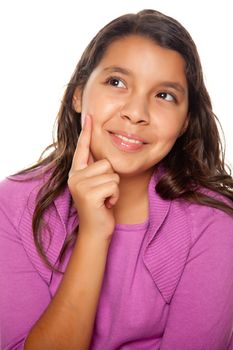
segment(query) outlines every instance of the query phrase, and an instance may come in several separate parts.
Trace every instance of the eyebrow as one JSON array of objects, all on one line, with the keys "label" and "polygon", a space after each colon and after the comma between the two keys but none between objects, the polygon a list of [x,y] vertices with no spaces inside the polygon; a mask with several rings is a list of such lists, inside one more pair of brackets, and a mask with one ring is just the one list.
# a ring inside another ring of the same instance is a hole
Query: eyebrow
[{"label": "eyebrow", "polygon": [[132,74],[131,71],[121,67],[117,66],[110,66],[103,69],[104,72],[107,72],[105,71],[110,72],[119,72],[126,75],[130,75]]},{"label": "eyebrow", "polygon": [[162,82],[160,85],[162,88],[163,86],[166,87],[174,89],[178,91],[184,95],[186,94],[186,90],[181,84],[177,82],[165,81],[166,82]]},{"label": "eyebrow", "polygon": [[[164,81],[160,83],[159,82],[158,86],[163,87],[171,88],[175,90],[176,90],[184,95],[186,94],[186,90],[183,86],[183,85],[178,82],[168,81]],[[110,66],[103,69],[103,72],[110,72],[108,73],[114,72],[118,72],[128,76],[133,74],[132,73],[130,70],[117,66]]]}]

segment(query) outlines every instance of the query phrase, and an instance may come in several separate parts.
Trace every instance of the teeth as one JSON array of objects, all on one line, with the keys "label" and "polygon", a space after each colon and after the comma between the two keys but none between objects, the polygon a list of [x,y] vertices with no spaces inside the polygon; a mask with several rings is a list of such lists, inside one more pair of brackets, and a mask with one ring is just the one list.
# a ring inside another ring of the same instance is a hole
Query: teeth
[{"label": "teeth", "polygon": [[127,138],[127,137],[117,134],[114,135],[116,136],[127,142],[132,143],[138,144],[142,144],[143,142],[136,140]]}]

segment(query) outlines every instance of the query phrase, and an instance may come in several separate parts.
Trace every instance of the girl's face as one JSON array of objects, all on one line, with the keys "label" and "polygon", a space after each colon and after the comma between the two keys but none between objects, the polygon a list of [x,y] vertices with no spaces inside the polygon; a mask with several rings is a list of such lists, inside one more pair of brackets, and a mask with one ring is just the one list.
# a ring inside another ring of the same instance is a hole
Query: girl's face
[{"label": "girl's face", "polygon": [[89,113],[92,117],[93,125],[91,143],[91,152],[95,160],[108,159],[116,173],[123,176],[133,176],[145,173],[151,173],[155,165],[167,155],[177,139],[185,130],[188,124],[188,90],[185,72],[185,62],[181,55],[175,51],[161,47],[149,39],[141,36],[132,35],[115,41],[110,45],[99,64],[93,71],[86,84],[81,99],[81,91],[75,90],[74,103],[77,111],[82,112],[82,119]]}]

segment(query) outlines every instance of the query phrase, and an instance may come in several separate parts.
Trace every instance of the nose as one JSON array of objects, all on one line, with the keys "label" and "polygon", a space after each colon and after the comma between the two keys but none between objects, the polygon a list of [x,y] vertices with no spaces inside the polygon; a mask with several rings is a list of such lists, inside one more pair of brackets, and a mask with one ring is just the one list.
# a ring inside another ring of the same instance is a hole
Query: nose
[{"label": "nose", "polygon": [[131,95],[131,97],[124,105],[121,110],[121,118],[129,120],[131,123],[138,124],[148,124],[149,122],[149,114],[147,108],[147,104],[143,97],[136,96],[132,97]]}]

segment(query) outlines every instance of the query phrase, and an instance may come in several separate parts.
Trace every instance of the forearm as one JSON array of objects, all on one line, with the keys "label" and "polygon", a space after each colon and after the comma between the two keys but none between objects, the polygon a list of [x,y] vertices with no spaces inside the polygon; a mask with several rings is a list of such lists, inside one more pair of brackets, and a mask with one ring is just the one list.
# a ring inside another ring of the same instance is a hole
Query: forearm
[{"label": "forearm", "polygon": [[38,349],[49,350],[53,349],[82,350],[88,349],[90,344],[93,328],[105,267],[109,244],[109,241],[91,237],[91,235],[84,234],[79,234],[77,240],[74,250],[59,288],[52,301],[42,316],[34,326],[28,336],[25,345],[25,350]]}]

